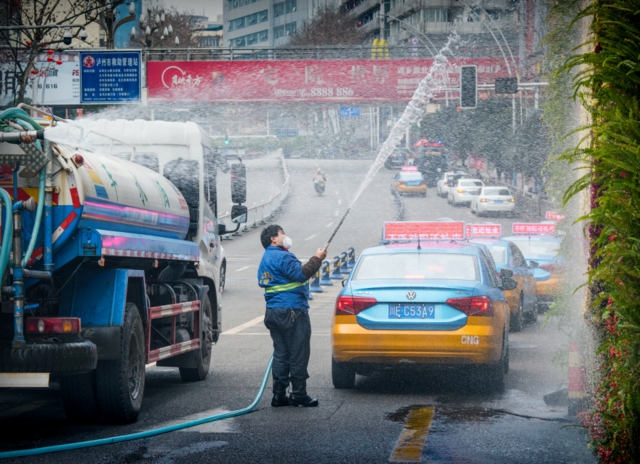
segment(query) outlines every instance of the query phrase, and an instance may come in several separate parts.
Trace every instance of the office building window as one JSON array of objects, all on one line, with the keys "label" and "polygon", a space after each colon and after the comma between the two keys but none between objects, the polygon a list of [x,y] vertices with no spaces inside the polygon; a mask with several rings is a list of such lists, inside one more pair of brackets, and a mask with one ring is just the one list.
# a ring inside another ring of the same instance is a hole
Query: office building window
[{"label": "office building window", "polygon": [[255,3],[259,0],[228,0],[228,10],[232,10],[241,7],[252,4],[253,3]]},{"label": "office building window", "polygon": [[429,8],[424,10],[423,11],[423,21],[432,23],[437,22],[449,22],[449,13],[448,9],[442,8]]},{"label": "office building window", "polygon": [[290,35],[296,32],[296,22],[293,22],[285,24],[285,35]]},{"label": "office building window", "polygon": [[274,4],[274,17],[278,17],[284,15],[285,11],[285,6],[284,2],[282,2]]},{"label": "office building window", "polygon": [[249,15],[229,21],[229,31],[233,31],[254,25],[260,23],[268,21],[268,9],[260,12]]},{"label": "office building window", "polygon": [[264,30],[259,32],[236,38],[230,41],[233,47],[243,47],[256,45],[260,43],[268,41],[268,30]]}]

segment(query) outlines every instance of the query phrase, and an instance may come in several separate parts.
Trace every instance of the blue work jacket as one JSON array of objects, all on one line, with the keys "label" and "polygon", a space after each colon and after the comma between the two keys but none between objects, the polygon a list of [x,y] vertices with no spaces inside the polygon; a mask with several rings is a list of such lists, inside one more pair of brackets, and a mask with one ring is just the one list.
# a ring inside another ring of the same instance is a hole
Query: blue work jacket
[{"label": "blue work jacket", "polygon": [[266,308],[279,308],[309,310],[307,279],[302,270],[302,264],[295,255],[278,246],[267,246],[258,269],[258,284],[265,289]]}]

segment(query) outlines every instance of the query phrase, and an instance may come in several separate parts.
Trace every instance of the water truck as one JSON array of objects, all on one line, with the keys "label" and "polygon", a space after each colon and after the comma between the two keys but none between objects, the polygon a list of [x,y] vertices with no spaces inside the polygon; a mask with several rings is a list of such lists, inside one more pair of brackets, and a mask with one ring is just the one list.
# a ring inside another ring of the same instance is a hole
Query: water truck
[{"label": "water truck", "polygon": [[0,271],[2,275],[0,325],[0,387],[47,387],[59,382],[65,413],[70,420],[88,422],[131,423],[137,419],[143,400],[147,364],[177,367],[184,382],[204,380],[208,373],[212,349],[221,334],[221,295],[227,269],[220,235],[233,232],[217,221],[216,171],[231,172],[232,202],[231,220],[239,227],[246,219],[246,169],[241,159],[230,166],[209,143],[210,139],[196,123],[105,119],[81,122],[31,117],[19,107],[0,112],[0,193],[2,204]]}]

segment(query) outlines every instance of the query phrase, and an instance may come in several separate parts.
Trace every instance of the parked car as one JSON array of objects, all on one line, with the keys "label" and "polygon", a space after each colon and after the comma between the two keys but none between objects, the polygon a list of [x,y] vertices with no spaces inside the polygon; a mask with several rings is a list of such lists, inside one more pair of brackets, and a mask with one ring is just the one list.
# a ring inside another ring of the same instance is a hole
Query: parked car
[{"label": "parked car", "polygon": [[481,216],[490,213],[502,213],[514,215],[515,211],[516,202],[515,198],[507,187],[487,186],[480,188],[477,195],[473,196],[471,203],[471,212]]},{"label": "parked car", "polygon": [[449,189],[448,196],[448,203],[452,204],[455,206],[462,204],[470,205],[473,197],[477,195],[480,188],[484,187],[484,183],[479,179],[459,178],[455,184]]},{"label": "parked car", "polygon": [[383,165],[388,169],[399,169],[409,164],[413,164],[413,160],[415,159],[415,154],[408,149],[404,148],[396,148],[390,156],[387,159]]}]

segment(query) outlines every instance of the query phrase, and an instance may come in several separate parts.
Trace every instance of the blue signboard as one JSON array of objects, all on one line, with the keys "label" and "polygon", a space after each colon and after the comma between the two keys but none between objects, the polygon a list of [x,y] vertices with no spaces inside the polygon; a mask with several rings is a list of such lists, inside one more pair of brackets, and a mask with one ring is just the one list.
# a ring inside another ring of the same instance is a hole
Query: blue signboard
[{"label": "blue signboard", "polygon": [[339,116],[342,118],[356,117],[360,117],[360,107],[341,107],[339,110]]},{"label": "blue signboard", "polygon": [[96,51],[94,52],[80,52],[80,103],[88,104],[141,103],[141,51]]}]

